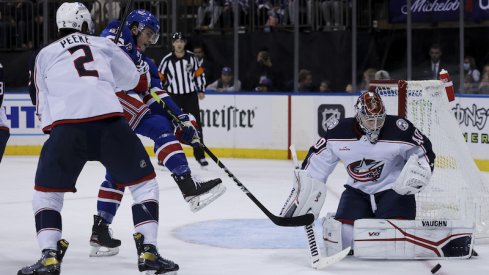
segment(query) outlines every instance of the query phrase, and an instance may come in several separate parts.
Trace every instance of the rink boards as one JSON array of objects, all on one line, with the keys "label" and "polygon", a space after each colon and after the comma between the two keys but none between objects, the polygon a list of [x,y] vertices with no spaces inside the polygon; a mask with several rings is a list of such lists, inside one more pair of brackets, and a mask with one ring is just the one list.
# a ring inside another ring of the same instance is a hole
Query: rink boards
[{"label": "rink boards", "polygon": [[[325,130],[328,119],[348,117],[354,114],[353,104],[358,96],[354,94],[274,93],[208,93],[205,99],[200,102],[205,144],[217,155],[221,157],[285,159],[289,158],[287,147],[291,144],[295,144],[300,160],[304,157],[309,147],[313,144]],[[470,96],[464,95],[457,98],[451,105],[452,111],[458,121],[472,155],[481,170],[489,171],[489,126],[487,122],[489,115],[489,96],[475,95]],[[11,129],[11,136],[6,151],[6,155],[35,155],[39,154],[41,146],[47,137],[40,131],[40,124],[35,114],[35,108],[31,103],[27,93],[17,94],[6,93],[4,102]],[[142,138],[149,152],[153,151],[151,139]],[[184,149],[189,153],[189,148]]]}]

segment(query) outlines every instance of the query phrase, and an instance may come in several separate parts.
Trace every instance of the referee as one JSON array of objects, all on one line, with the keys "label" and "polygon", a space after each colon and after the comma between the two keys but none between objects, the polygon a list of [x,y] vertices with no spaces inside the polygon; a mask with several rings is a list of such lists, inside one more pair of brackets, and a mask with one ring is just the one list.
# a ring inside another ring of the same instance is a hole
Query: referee
[{"label": "referee", "polygon": [[[181,32],[174,32],[172,36],[173,51],[163,58],[159,66],[160,77],[164,88],[174,101],[182,108],[183,112],[192,114],[195,118],[198,124],[197,129],[202,143],[203,141],[200,113],[199,100],[206,98],[204,93],[206,82],[203,68],[199,66],[199,62],[193,53],[185,50],[186,40]],[[193,147],[194,152],[194,156],[201,166],[208,166],[203,149],[199,147]]]}]

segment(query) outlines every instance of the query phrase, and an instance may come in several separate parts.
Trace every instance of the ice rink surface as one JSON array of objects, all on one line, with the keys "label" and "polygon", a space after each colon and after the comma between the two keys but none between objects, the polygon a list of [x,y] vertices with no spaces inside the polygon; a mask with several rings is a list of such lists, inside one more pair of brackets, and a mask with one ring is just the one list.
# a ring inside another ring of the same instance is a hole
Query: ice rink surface
[{"label": "ice rink surface", "polygon": [[[193,159],[189,159],[193,173],[205,177],[221,177],[228,190],[223,196],[199,212],[192,214],[168,171],[157,168],[158,179],[160,187],[160,220],[158,248],[163,257],[171,259],[180,265],[179,274],[204,275],[257,275],[316,274],[431,274],[430,269],[439,262],[442,266],[436,275],[449,274],[489,275],[489,245],[484,244],[474,246],[480,256],[469,260],[405,261],[362,260],[350,257],[326,269],[317,271],[310,268],[307,244],[303,228],[281,228],[274,225],[237,186],[226,174],[210,160],[208,171],[202,170]],[[119,255],[105,258],[88,258],[90,248],[88,244],[93,218],[96,211],[96,199],[99,185],[105,174],[104,168],[97,162],[88,162],[78,180],[77,186],[78,192],[66,194],[63,211],[63,237],[71,243],[62,264],[62,275],[84,275],[139,274],[136,263],[136,249],[132,238],[133,228],[130,208],[132,199],[127,191],[112,227],[115,236],[123,241]],[[32,264],[40,258],[40,252],[37,245],[31,201],[37,157],[23,157],[5,156],[0,166],[0,275],[14,275],[20,267]],[[291,188],[293,166],[291,161],[246,159],[222,159],[225,166],[273,213],[278,214]],[[335,209],[347,175],[340,164],[328,180],[334,192],[329,192],[321,216]],[[319,241],[321,232],[317,226],[316,234]]]}]

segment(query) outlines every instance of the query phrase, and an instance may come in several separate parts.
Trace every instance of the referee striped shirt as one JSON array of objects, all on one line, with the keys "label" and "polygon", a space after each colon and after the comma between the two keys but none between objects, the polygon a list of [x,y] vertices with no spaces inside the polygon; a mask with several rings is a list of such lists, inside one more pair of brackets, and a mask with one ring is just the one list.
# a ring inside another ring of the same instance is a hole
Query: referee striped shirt
[{"label": "referee striped shirt", "polygon": [[168,93],[177,94],[188,94],[194,92],[204,92],[206,83],[204,69],[200,66],[197,58],[192,52],[186,51],[183,57],[179,58],[172,52],[165,56],[162,60],[159,66],[159,72],[164,88]]}]

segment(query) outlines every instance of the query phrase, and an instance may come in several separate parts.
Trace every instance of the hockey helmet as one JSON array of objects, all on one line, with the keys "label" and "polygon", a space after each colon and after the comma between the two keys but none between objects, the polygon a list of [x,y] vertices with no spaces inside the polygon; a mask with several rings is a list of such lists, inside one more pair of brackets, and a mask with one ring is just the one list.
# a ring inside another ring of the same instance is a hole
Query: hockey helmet
[{"label": "hockey helmet", "polygon": [[58,9],[56,15],[56,20],[58,31],[62,29],[73,29],[78,31],[82,31],[82,27],[84,23],[87,23],[88,31],[91,35],[93,33],[94,27],[90,12],[88,10],[85,5],[79,2],[75,2],[71,3],[65,2]]},{"label": "hockey helmet", "polygon": [[173,32],[171,38],[173,43],[176,40],[185,40],[185,38],[182,32]]},{"label": "hockey helmet", "polygon": [[378,139],[381,130],[384,124],[386,116],[385,106],[384,105],[382,99],[378,93],[369,91],[366,91],[358,97],[356,104],[355,103],[356,116],[357,121],[371,143],[376,143]]},{"label": "hockey helmet", "polygon": [[154,33],[151,39],[150,38],[150,43],[154,44],[158,41],[160,33],[160,27],[158,19],[152,14],[148,11],[143,9],[138,9],[130,12],[126,20],[126,24],[130,29],[133,24],[137,23],[138,34],[143,31],[146,26],[154,32]]}]

